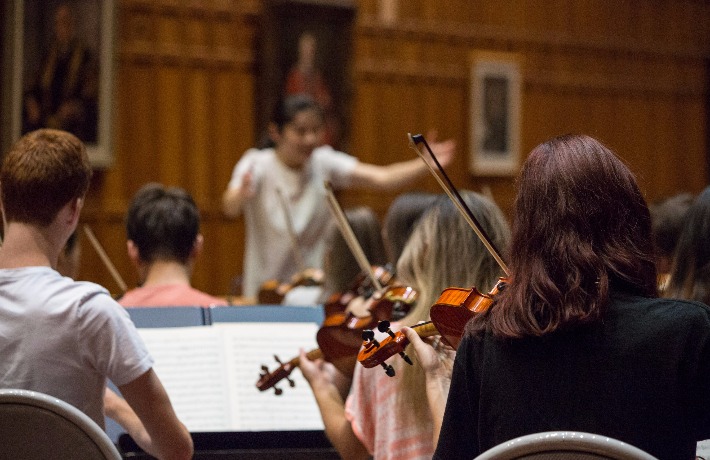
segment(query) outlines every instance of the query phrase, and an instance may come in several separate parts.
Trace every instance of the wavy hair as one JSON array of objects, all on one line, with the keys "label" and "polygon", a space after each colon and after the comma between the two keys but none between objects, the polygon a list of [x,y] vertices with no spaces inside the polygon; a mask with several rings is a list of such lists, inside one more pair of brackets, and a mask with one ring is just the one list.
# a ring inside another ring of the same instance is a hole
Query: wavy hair
[{"label": "wavy hair", "polygon": [[[403,283],[415,288],[419,294],[416,305],[401,322],[410,325],[429,319],[429,310],[447,287],[476,287],[484,292],[489,290],[503,273],[495,260],[447,196],[441,194],[418,222],[406,244],[397,265],[397,278]],[[499,208],[488,198],[473,192],[462,192],[462,197],[485,232],[499,251],[505,251],[510,237],[510,231],[506,220]],[[428,411],[426,398],[411,395],[424,395],[425,375],[420,365],[405,366],[400,378],[402,387],[400,407],[410,406],[416,416],[420,416]],[[439,349],[443,359],[447,360],[445,350]],[[416,360],[414,353],[408,353],[412,359]]]},{"label": "wavy hair", "polygon": [[595,139],[582,135],[567,135],[544,142],[532,150],[522,169],[518,182],[518,191],[514,207],[513,228],[509,259],[512,275],[508,285],[498,296],[495,306],[469,323],[469,328],[478,333],[487,328],[498,337],[516,338],[545,335],[554,331],[601,319],[609,302],[610,290],[617,289],[643,296],[656,296],[656,277],[649,210],[631,171],[612,151]]}]

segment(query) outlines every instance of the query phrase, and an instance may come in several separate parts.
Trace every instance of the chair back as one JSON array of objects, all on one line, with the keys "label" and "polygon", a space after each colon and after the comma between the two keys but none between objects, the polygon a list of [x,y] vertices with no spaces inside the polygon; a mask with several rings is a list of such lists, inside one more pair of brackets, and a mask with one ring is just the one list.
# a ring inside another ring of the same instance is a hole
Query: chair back
[{"label": "chair back", "polygon": [[122,458],[117,449],[103,430],[85,414],[70,404],[51,396],[33,391],[17,389],[0,389],[0,457],[18,460],[36,460],[61,458],[67,460],[103,459],[118,460]]},{"label": "chair back", "polygon": [[589,433],[569,431],[551,431],[527,435],[503,443],[488,450],[478,456],[473,460],[511,460],[515,459],[528,460],[598,460],[602,459],[611,460],[658,460],[654,457],[635,447],[618,440],[604,436]]}]

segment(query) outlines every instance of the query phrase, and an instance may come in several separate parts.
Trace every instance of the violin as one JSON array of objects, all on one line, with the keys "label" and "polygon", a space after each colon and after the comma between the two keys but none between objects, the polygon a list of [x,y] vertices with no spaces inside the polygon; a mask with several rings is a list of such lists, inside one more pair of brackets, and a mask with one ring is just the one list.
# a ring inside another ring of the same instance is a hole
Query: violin
[{"label": "violin", "polygon": [[275,279],[264,282],[260,287],[257,297],[258,303],[264,305],[277,305],[282,303],[284,298],[289,291],[294,288],[300,286],[319,286],[323,284],[323,270],[314,268],[307,268],[292,276],[290,282],[282,283]]},{"label": "violin", "polygon": [[[362,345],[362,331],[374,327],[379,321],[402,319],[411,309],[412,305],[416,302],[418,294],[413,288],[401,285],[395,285],[376,292],[371,299],[356,298],[355,302],[359,300],[358,306],[362,307],[368,303],[370,308],[357,312],[351,308],[346,311],[326,317],[322,326],[315,337],[325,360],[331,362],[344,374],[351,376],[353,372],[353,367],[343,367],[351,362],[347,360],[341,369],[338,365],[342,358],[351,356],[355,358]],[[351,363],[355,364],[354,358]]]},{"label": "violin", "polygon": [[444,290],[437,301],[430,309],[430,317],[444,342],[455,350],[457,349],[463,335],[466,323],[475,315],[487,311],[494,301],[494,296],[505,288],[507,279],[501,277],[491,291],[486,294],[482,294],[474,287],[468,290],[460,288],[448,288]]},{"label": "violin", "polygon": [[[458,347],[467,323],[474,315],[485,311],[492,305],[495,295],[506,286],[506,278],[500,278],[489,294],[481,294],[475,286],[469,289],[451,287],[444,290],[437,301],[430,309],[431,327],[426,329],[428,335],[439,334],[445,343],[455,349]],[[410,145],[423,160],[435,178],[461,213],[464,218],[508,277],[509,271],[494,245],[448,177],[422,135],[410,136]],[[411,360],[403,353],[408,341],[402,332],[394,333],[389,329],[389,323],[382,323],[378,328],[381,332],[386,332],[390,336],[381,342],[375,340],[373,330],[363,330],[363,347],[358,356],[358,361],[372,367],[381,364],[388,375],[394,376],[394,369],[383,362],[394,354],[401,353],[406,362],[412,364]],[[423,144],[438,169],[438,174],[417,146],[419,142]]]},{"label": "violin", "polygon": [[[327,318],[317,335],[317,341],[320,347],[309,351],[306,355],[310,360],[322,358],[331,363],[343,374],[352,377],[361,343],[361,336],[363,328],[372,327],[384,318],[400,315],[404,317],[418,297],[416,291],[409,287],[399,286],[394,286],[372,295],[377,297],[373,302],[370,309],[371,314],[360,317],[343,314]],[[269,371],[268,366],[262,365],[260,377],[256,384],[257,388],[262,392],[273,387],[276,395],[281,395],[283,390],[274,385],[286,378],[291,387],[295,387],[295,382],[289,378],[292,371],[300,365],[300,357],[295,357],[284,364],[275,354],[274,359],[280,365],[273,371]]]},{"label": "violin", "polygon": [[[256,384],[257,388],[262,392],[273,387],[276,395],[281,395],[284,391],[274,385],[286,378],[291,388],[295,387],[295,382],[289,376],[294,369],[300,365],[300,357],[295,357],[286,363],[281,362],[277,355],[274,355],[274,359],[279,363],[279,367],[273,371],[269,371],[266,365],[261,365],[262,373]],[[323,356],[320,348],[309,351],[306,355],[310,360],[318,359]]]},{"label": "violin", "polygon": [[[363,345],[357,357],[359,363],[366,368],[372,368],[380,365],[384,368],[387,375],[391,377],[395,375],[394,369],[391,365],[387,365],[385,361],[396,354],[399,354],[409,365],[413,364],[410,358],[406,355],[405,350],[409,344],[409,340],[404,333],[400,331],[396,332],[391,331],[389,321],[381,321],[376,328],[381,332],[387,333],[388,337],[381,341],[376,340],[374,332],[370,330],[363,331]],[[438,335],[440,334],[432,322],[428,321],[411,327],[422,338]]]},{"label": "violin", "polygon": [[[493,288],[488,294],[482,294],[474,287],[468,290],[460,288],[448,288],[444,290],[435,304],[431,307],[430,312],[431,321],[415,325],[410,327],[422,338],[439,335],[444,342],[455,350],[459,345],[466,323],[476,314],[484,312],[492,305],[495,295],[505,287],[506,279],[501,277]],[[387,333],[388,337],[381,341],[376,340],[373,330],[364,330],[362,336],[364,343],[358,355],[358,362],[368,369],[381,364],[388,376],[395,376],[395,371],[391,365],[387,365],[385,361],[397,353],[411,366],[412,361],[405,353],[405,349],[410,342],[402,331],[392,332],[389,321],[382,321],[376,326],[380,332]]]}]

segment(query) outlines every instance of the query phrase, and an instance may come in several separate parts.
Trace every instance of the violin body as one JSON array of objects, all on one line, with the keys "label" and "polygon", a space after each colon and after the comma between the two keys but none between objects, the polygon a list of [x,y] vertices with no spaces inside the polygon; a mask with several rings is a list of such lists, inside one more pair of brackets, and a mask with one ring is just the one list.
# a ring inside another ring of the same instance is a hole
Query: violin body
[{"label": "violin body", "polygon": [[[386,287],[372,295],[372,301],[368,302],[367,298],[358,297],[352,300],[347,310],[329,315],[317,333],[316,339],[326,360],[333,363],[340,371],[347,375],[352,375],[358,352],[362,344],[362,331],[374,327],[379,321],[394,319],[400,319],[406,315],[416,301],[418,294],[412,287],[400,286]],[[344,366],[353,366],[346,369],[338,366],[340,362]],[[352,361],[344,359],[352,356]]]},{"label": "violin body", "polygon": [[493,289],[487,294],[482,294],[474,287],[470,289],[456,288],[448,288],[443,291],[438,300],[430,309],[430,317],[432,322],[441,335],[443,341],[454,349],[458,347],[464,332],[466,324],[476,314],[484,312],[492,305],[495,295],[503,289],[506,283],[506,278],[500,278]]}]

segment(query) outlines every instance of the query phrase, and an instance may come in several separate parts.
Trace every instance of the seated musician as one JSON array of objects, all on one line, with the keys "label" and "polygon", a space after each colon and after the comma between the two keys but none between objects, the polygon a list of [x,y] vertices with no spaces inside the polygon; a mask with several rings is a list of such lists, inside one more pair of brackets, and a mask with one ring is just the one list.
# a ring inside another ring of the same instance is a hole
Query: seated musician
[{"label": "seated musician", "polygon": [[76,228],[92,173],[85,147],[74,135],[59,130],[43,129],[25,135],[6,153],[0,172],[2,208],[6,224],[3,244],[0,248],[0,352],[0,387],[32,390],[56,397],[78,408],[100,426],[104,424],[104,394],[107,378],[116,383],[147,433],[142,445],[157,458],[190,459],[193,452],[190,434],[177,418],[166,392],[152,368],[153,360],[125,310],[113,300],[106,289],[93,283],[75,281],[56,272],[59,254]]},{"label": "seated musician", "polygon": [[487,449],[523,435],[556,430],[581,431],[618,439],[661,459],[694,459],[697,440],[710,438],[710,307],[698,302],[657,298],[656,274],[649,210],[632,172],[611,150],[589,136],[570,135],[548,140],[531,151],[519,175],[509,262],[511,274],[508,284],[485,313],[473,317],[458,348],[441,433],[434,459],[471,459]]},{"label": "seated musician", "polygon": [[199,306],[226,305],[226,301],[193,288],[190,281],[194,264],[202,249],[203,237],[200,233],[200,218],[199,211],[191,196],[183,189],[176,187],[168,187],[155,183],[151,183],[142,187],[136,194],[130,204],[126,220],[127,242],[128,256],[137,268],[140,286],[126,292],[118,301],[125,307]]},{"label": "seated musician", "polygon": [[[326,434],[344,459],[366,458],[371,455],[378,459],[398,458],[417,459],[430,459],[434,451],[433,436],[433,423],[425,388],[432,385],[442,389],[445,398],[453,351],[440,344],[436,348],[444,370],[437,376],[425,378],[424,372],[417,361],[412,367],[396,357],[392,360],[396,375],[388,377],[379,366],[369,370],[357,364],[350,392],[345,403],[333,382],[326,363],[320,360],[310,362],[303,352],[300,357],[300,368],[311,386],[323,418]],[[401,320],[401,324],[412,324],[428,319],[428,311],[443,290],[450,286],[493,286],[500,273],[495,261],[449,199],[442,195],[422,218],[410,237],[397,265],[397,275],[400,282],[417,289],[419,296],[415,307]],[[504,247],[508,237],[508,228],[500,210],[490,201],[477,194],[467,192],[465,200],[486,231],[499,247]],[[395,330],[400,324],[393,324]]]},{"label": "seated musician", "polygon": [[688,193],[682,193],[670,197],[649,206],[652,222],[652,234],[656,259],[656,263],[659,281],[658,286],[660,293],[664,295],[667,288],[671,270],[672,261],[678,241],[686,219],[686,215],[693,201],[693,196]]},{"label": "seated musician", "polygon": [[[325,249],[323,259],[323,286],[298,286],[290,290],[284,298],[283,305],[306,305],[326,303],[333,294],[342,293],[348,290],[362,272],[354,256],[334,219],[329,225],[325,235]],[[371,208],[365,207],[357,207],[345,210],[346,218],[354,235],[369,263],[374,266],[384,266],[386,259],[380,224],[377,216]]]}]

